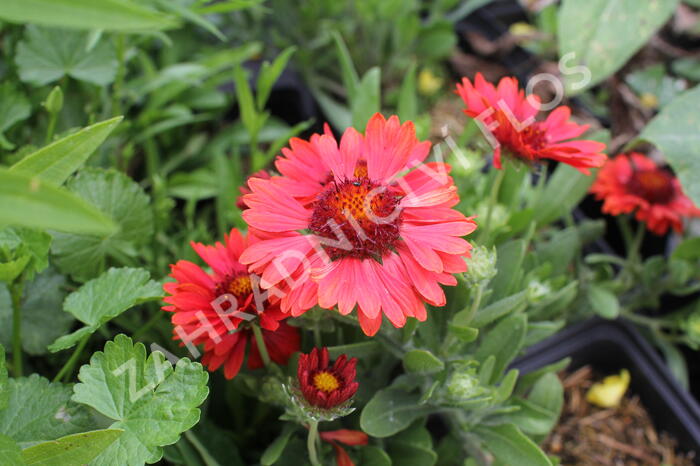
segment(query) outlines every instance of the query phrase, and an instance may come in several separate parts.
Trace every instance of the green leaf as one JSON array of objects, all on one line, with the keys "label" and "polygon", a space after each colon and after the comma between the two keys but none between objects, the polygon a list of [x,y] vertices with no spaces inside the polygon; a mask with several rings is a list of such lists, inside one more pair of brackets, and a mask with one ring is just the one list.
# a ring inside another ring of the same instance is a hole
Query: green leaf
[{"label": "green leaf", "polygon": [[476,432],[484,442],[487,448],[499,463],[506,465],[531,466],[551,466],[551,462],[535,443],[523,434],[517,427],[512,424],[505,424],[491,427],[482,426],[476,427]]},{"label": "green leaf", "polygon": [[[519,309],[524,309],[527,303],[527,290],[525,290],[497,301],[485,307],[478,310],[471,323],[474,328],[481,328]],[[466,311],[460,311],[455,317],[460,314]]]},{"label": "green leaf", "polygon": [[[24,299],[21,305],[22,349],[30,355],[41,355],[46,354],[48,345],[60,336],[69,331],[74,320],[71,315],[63,312],[62,305],[65,294],[66,280],[64,276],[60,275],[49,269],[27,284],[24,291]],[[5,286],[0,286],[0,341],[10,349],[12,339],[12,320],[11,301],[9,292]]]},{"label": "green leaf", "polygon": [[[595,171],[589,176],[583,174],[571,166],[562,163],[557,166],[552,176],[548,179],[547,184],[534,206],[535,220],[539,227],[548,224],[569,213],[584,198],[595,178]],[[551,202],[554,198],[558,202]]]},{"label": "green leaf", "polygon": [[274,84],[286,67],[289,60],[296,50],[296,46],[291,46],[286,49],[277,56],[271,65],[267,61],[263,63],[257,80],[256,99],[257,109],[261,112],[264,108]]},{"label": "green leaf", "polygon": [[191,9],[176,2],[169,0],[156,0],[156,4],[161,8],[185,20],[206,30],[223,42],[227,40],[226,36],[219,30],[215,24]]},{"label": "green leaf", "polygon": [[0,412],[0,433],[9,436],[19,443],[23,448],[39,442],[54,440],[63,436],[84,431],[90,428],[91,421],[88,411],[82,406],[73,403],[70,399],[72,390],[69,386],[56,383],[51,383],[46,379],[34,374],[26,378],[9,379],[9,403],[7,408]]},{"label": "green leaf", "polygon": [[494,381],[494,376],[499,377],[508,365],[520,351],[523,345],[527,328],[527,317],[523,314],[514,314],[503,319],[492,329],[488,333],[484,333],[484,337],[475,355],[475,359],[479,361],[485,361],[488,357],[493,355],[496,358],[491,381]]},{"label": "green leaf", "polygon": [[166,29],[177,25],[173,18],[142,6],[136,2],[128,0],[101,0],[97,3],[93,0],[4,0],[0,5],[0,18],[9,22],[22,23],[32,23],[53,26],[91,30],[100,29],[109,31],[138,32]]},{"label": "green leaf", "polygon": [[416,54],[425,59],[442,59],[448,57],[457,43],[457,36],[455,32],[453,24],[447,21],[440,21],[422,29],[419,35],[416,46]]},{"label": "green leaf", "polygon": [[383,449],[373,446],[369,445],[361,447],[361,456],[362,460],[360,464],[363,466],[392,466],[392,462],[390,457],[388,455]]},{"label": "green leaf", "polygon": [[263,466],[270,466],[276,463],[282,454],[290,438],[294,432],[294,428],[291,424],[286,424],[282,432],[265,450],[260,461]]},{"label": "green leaf", "polygon": [[[583,3],[578,0],[564,0],[559,11],[558,26],[559,55],[563,58],[568,56],[572,58],[564,61],[565,86],[568,93],[578,93],[598,83],[622,67],[672,15],[676,8],[679,0],[649,0],[642,2],[635,0],[591,0]],[[586,66],[590,73],[590,79],[585,81],[585,76],[574,66]]]},{"label": "green leaf", "polygon": [[695,110],[700,106],[700,86],[696,86],[680,95],[666,106],[662,110],[644,129],[638,138],[652,143],[660,149],[678,177],[686,194],[692,199],[696,206],[700,206],[700,185],[697,181],[697,175],[700,171],[700,134],[697,130],[700,125],[700,118]]},{"label": "green leaf", "polygon": [[331,34],[335,43],[344,87],[347,91],[349,100],[352,101],[356,94],[358,87],[360,84],[359,76],[354,65],[349,51],[342,37],[338,31],[333,31]]},{"label": "green leaf", "polygon": [[403,358],[403,364],[406,371],[410,373],[417,373],[428,374],[438,372],[444,369],[444,363],[429,351],[427,350],[415,349],[406,353]]},{"label": "green leaf", "polygon": [[104,141],[113,130],[121,121],[124,117],[116,117],[90,126],[61,139],[27,156],[11,167],[9,171],[27,175],[31,175],[43,181],[57,185],[63,184],[67,178],[77,170]]},{"label": "green leaf", "polygon": [[10,227],[0,228],[0,250],[6,259],[0,262],[0,280],[10,283],[23,272],[25,280],[31,280],[36,272],[44,270],[48,265],[48,254],[51,241],[50,235],[41,231],[33,229]]},{"label": "green leaf", "polygon": [[20,92],[16,87],[14,83],[9,80],[0,85],[0,147],[7,150],[12,150],[16,146],[5,138],[4,133],[19,122],[27,119],[31,113],[31,106],[24,93]]},{"label": "green leaf", "polygon": [[111,425],[110,429],[123,429],[124,433],[91,463],[92,466],[109,466],[117,464],[136,464],[157,462],[162,456],[162,446],[174,444],[183,432],[191,428],[199,421],[200,413],[198,406],[206,399],[208,392],[207,384],[208,376],[200,364],[191,362],[187,359],[180,359],[174,370],[161,353],[156,352],[146,358],[146,348],[142,343],[133,344],[132,340],[124,335],[119,335],[112,341],[106,343],[104,351],[93,354],[89,364],[82,367],[79,374],[80,383],[74,386],[73,400],[91,407],[115,422]]},{"label": "green leaf", "polygon": [[344,345],[332,346],[327,348],[331,359],[337,359],[340,355],[345,354],[349,357],[364,358],[371,356],[382,350],[382,345],[376,341],[365,341],[361,342]]},{"label": "green leaf", "polygon": [[105,237],[55,233],[52,248],[55,264],[63,271],[80,281],[84,281],[97,275],[104,267],[108,257],[137,256],[135,247],[149,241],[153,233],[153,213],[149,198],[139,185],[124,174],[112,170],[84,169],[67,183],[68,189],[111,218],[119,225],[119,232]]},{"label": "green leaf", "polygon": [[381,71],[379,67],[373,67],[365,73],[357,88],[357,91],[351,101],[351,108],[353,125],[358,131],[362,132],[370,118],[376,113],[380,111],[380,95]]},{"label": "green leaf", "polygon": [[7,436],[0,434],[0,464],[7,466],[24,466],[25,464],[22,458],[21,449],[13,439]]},{"label": "green leaf", "polygon": [[437,454],[433,450],[431,434],[419,421],[412,426],[388,440],[387,445],[387,451],[391,458],[393,464],[404,466],[431,466],[435,464],[437,460]]},{"label": "green leaf", "polygon": [[62,336],[49,347],[50,351],[54,352],[70,348],[86,335],[93,333],[105,323],[136,305],[149,300],[160,299],[163,293],[158,283],[150,279],[150,274],[146,269],[130,268],[112,268],[99,277],[89,281],[66,298],[63,309],[87,325],[71,334]]},{"label": "green leaf", "polygon": [[693,237],[683,240],[676,248],[672,254],[672,258],[679,260],[695,261],[700,259],[700,237]]},{"label": "green leaf", "polygon": [[239,64],[233,68],[233,75],[235,86],[236,95],[238,102],[240,117],[243,123],[250,135],[257,134],[260,128],[259,121],[259,116],[257,113],[252,92],[250,88],[246,71]]},{"label": "green leaf", "polygon": [[22,450],[21,454],[23,459],[28,466],[70,466],[88,463],[119,438],[123,431],[118,429],[105,429],[69,435],[52,441],[41,443]]},{"label": "green leaf", "polygon": [[86,46],[88,42],[88,33],[30,26],[25,29],[25,38],[18,44],[15,59],[21,80],[36,85],[44,85],[55,81],[65,76],[102,86],[112,83],[116,75],[118,64],[113,44],[105,40],[100,41],[89,51]]},{"label": "green leaf", "polygon": [[588,287],[586,296],[593,312],[607,319],[614,319],[618,317],[620,311],[618,299],[614,293],[603,287],[597,284],[593,283]]},{"label": "green leaf", "polygon": [[416,63],[414,60],[409,67],[403,80],[400,90],[397,108],[397,113],[402,122],[403,121],[414,120],[418,115],[418,104],[416,84]]},{"label": "green leaf", "polygon": [[6,408],[8,404],[9,395],[8,376],[8,371],[6,366],[5,351],[3,345],[0,345],[0,411]]},{"label": "green leaf", "polygon": [[401,390],[392,387],[377,391],[361,412],[360,424],[363,431],[373,437],[384,438],[395,434],[408,427],[414,420],[427,414],[431,411],[430,407],[418,405],[419,395],[407,393]]},{"label": "green leaf", "polygon": [[0,167],[0,225],[11,225],[42,229],[52,229],[63,231],[80,233],[109,234],[116,230],[113,222],[93,207],[74,195],[60,188],[42,182],[36,179],[14,173],[10,173],[7,169]]},{"label": "green leaf", "polygon": [[496,266],[497,274],[491,282],[491,286],[493,291],[490,300],[494,302],[508,296],[518,288],[523,273],[522,266],[526,251],[526,243],[523,239],[509,241],[498,246]]}]

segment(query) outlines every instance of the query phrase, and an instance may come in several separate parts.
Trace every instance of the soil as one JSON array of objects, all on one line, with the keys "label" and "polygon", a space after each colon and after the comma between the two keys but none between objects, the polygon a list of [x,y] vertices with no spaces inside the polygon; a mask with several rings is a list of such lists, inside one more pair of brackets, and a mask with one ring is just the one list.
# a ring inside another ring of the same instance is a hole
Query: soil
[{"label": "soil", "polygon": [[675,440],[665,433],[657,432],[649,415],[637,396],[627,393],[623,398],[619,406],[614,408],[599,408],[586,401],[586,394],[591,386],[601,379],[590,366],[585,366],[572,373],[561,373],[561,377],[565,392],[565,399],[559,424],[544,443],[545,451],[560,458],[563,466],[642,466],[666,465],[683,466],[694,466],[695,453],[678,452]]}]

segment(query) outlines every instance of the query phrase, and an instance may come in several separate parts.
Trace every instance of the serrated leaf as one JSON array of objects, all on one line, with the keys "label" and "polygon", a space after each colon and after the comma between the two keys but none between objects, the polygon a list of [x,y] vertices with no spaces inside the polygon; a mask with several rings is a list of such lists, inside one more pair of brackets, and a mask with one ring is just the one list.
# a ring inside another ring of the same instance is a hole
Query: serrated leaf
[{"label": "serrated leaf", "polygon": [[481,426],[476,428],[476,432],[484,442],[486,447],[500,464],[508,465],[529,466],[551,466],[551,462],[548,458],[536,444],[522,433],[519,429],[512,424],[506,424],[492,427]]},{"label": "serrated leaf", "polygon": [[174,370],[161,353],[156,352],[146,357],[146,347],[140,343],[135,344],[126,335],[118,335],[114,340],[107,343],[103,352],[94,353],[89,364],[82,367],[78,377],[81,382],[74,387],[73,401],[87,405],[114,421],[110,429],[124,429],[123,435],[92,462],[93,466],[110,466],[116,464],[136,464],[157,462],[162,456],[162,447],[177,442],[180,435],[198,422],[200,414],[198,407],[208,396],[207,382],[208,376],[200,364],[184,359],[179,360]]},{"label": "serrated leaf", "polygon": [[17,443],[10,437],[0,434],[0,464],[7,466],[24,466],[25,464],[22,458],[21,450]]},{"label": "serrated leaf", "polygon": [[580,92],[600,82],[623,66],[632,55],[644,45],[654,33],[659,28],[670,18],[677,6],[679,0],[649,0],[642,2],[635,0],[591,0],[584,2],[577,0],[564,0],[559,11],[558,26],[559,57],[573,56],[571,60],[565,61],[565,69],[570,70],[576,66],[584,66],[590,71],[590,79],[586,81],[584,76],[577,70],[564,74],[567,92],[572,93]]},{"label": "serrated leaf", "polygon": [[401,390],[393,388],[387,388],[377,392],[367,404],[362,411],[360,422],[362,430],[371,436],[381,438],[388,437],[408,427],[414,420],[431,412],[431,407],[417,405],[420,395],[407,393]]},{"label": "serrated leaf", "polygon": [[134,32],[158,30],[173,27],[178,24],[173,18],[143,6],[131,0],[101,0],[97,3],[93,0],[4,0],[0,5],[0,18],[9,22],[24,23],[33,23],[46,25],[90,30],[99,29],[110,31]]},{"label": "serrated leaf", "polygon": [[700,172],[700,134],[697,129],[700,125],[700,118],[697,113],[697,109],[700,104],[700,86],[696,86],[680,95],[667,105],[661,111],[644,129],[638,138],[651,142],[660,149],[678,177],[686,194],[692,199],[696,206],[700,206],[700,185],[697,181],[697,177]]},{"label": "serrated leaf", "polygon": [[89,39],[88,33],[30,26],[25,29],[25,38],[18,44],[15,59],[21,80],[36,85],[44,85],[55,81],[65,76],[98,85],[106,85],[112,82],[115,78],[118,65],[114,48],[112,44],[106,40],[99,41],[93,48],[88,51],[86,45]]},{"label": "serrated leaf", "polygon": [[422,373],[424,374],[438,372],[444,369],[444,363],[429,351],[427,350],[415,349],[406,353],[403,358],[403,365],[407,372],[418,373]]},{"label": "serrated leaf", "polygon": [[99,277],[88,282],[67,297],[63,306],[65,311],[87,325],[71,334],[62,336],[49,347],[50,351],[54,352],[70,348],[86,335],[93,333],[105,323],[127,310],[140,303],[150,300],[159,299],[163,294],[160,284],[150,279],[150,274],[146,269],[130,268],[112,268]]},{"label": "serrated leaf", "polygon": [[[21,307],[22,347],[27,354],[36,355],[46,354],[48,345],[52,343],[55,339],[69,331],[74,319],[70,314],[63,312],[62,305],[65,294],[66,278],[51,269],[39,275],[25,286],[24,297]],[[6,287],[0,285],[0,341],[10,349],[12,339],[12,317],[10,296]]]},{"label": "serrated leaf", "polygon": [[6,365],[5,352],[3,345],[0,345],[0,411],[6,408],[8,404],[9,395],[9,391],[8,372]]},{"label": "serrated leaf", "polygon": [[8,225],[21,226],[40,229],[52,229],[60,231],[109,235],[115,230],[115,225],[109,218],[81,199],[63,189],[44,183],[37,179],[10,172],[4,168],[0,167],[0,225]]},{"label": "serrated leaf", "polygon": [[153,215],[149,197],[139,185],[124,174],[112,170],[84,169],[67,183],[68,189],[106,215],[112,218],[119,227],[118,233],[105,237],[55,233],[52,248],[55,264],[63,271],[80,281],[84,281],[97,275],[99,270],[103,269],[108,257],[116,254],[132,256],[136,254],[134,247],[150,240],[153,230]]},{"label": "serrated leaf", "polygon": [[22,458],[27,466],[69,466],[86,464],[90,462],[117,439],[124,431],[117,429],[105,429],[74,434],[51,441],[41,443],[24,449],[21,453]]},{"label": "serrated leaf", "polygon": [[11,128],[17,123],[26,119],[31,115],[31,106],[25,95],[16,88],[15,84],[10,81],[7,81],[0,85],[0,147],[7,150],[12,150],[16,146],[5,138],[4,132]]},{"label": "serrated leaf", "polygon": [[121,121],[124,117],[116,117],[90,126],[61,139],[25,157],[10,168],[11,172],[21,173],[34,176],[41,180],[57,185],[63,184],[67,178],[77,170],[104,141],[111,132]]},{"label": "serrated leaf", "polygon": [[91,425],[90,416],[85,407],[74,403],[70,399],[72,391],[70,386],[57,383],[51,383],[46,379],[34,374],[26,378],[9,379],[9,400],[8,407],[0,413],[0,433],[13,438],[23,448],[40,442],[52,440],[68,435],[90,429]]}]

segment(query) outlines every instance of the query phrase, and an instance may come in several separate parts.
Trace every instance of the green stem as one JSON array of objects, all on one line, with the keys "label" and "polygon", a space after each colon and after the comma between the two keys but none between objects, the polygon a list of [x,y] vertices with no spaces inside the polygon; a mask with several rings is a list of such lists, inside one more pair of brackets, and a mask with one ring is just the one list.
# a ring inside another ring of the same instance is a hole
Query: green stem
[{"label": "green stem", "polygon": [[640,222],[638,226],[637,230],[634,236],[629,247],[628,254],[628,259],[638,262],[640,258],[640,251],[643,241],[646,229],[645,224]]},{"label": "green stem", "polygon": [[498,196],[502,182],[505,176],[505,166],[503,168],[497,171],[491,190],[489,198],[489,203],[483,230],[481,231],[480,238],[484,242],[489,242],[488,238],[490,231],[493,211],[498,200]]},{"label": "green stem", "polygon": [[184,435],[188,440],[194,447],[200,455],[203,461],[206,466],[220,466],[220,464],[208,451],[191,430],[187,430]]},{"label": "green stem", "polygon": [[132,340],[137,340],[159,321],[164,316],[164,312],[158,310],[151,318],[132,335]]},{"label": "green stem", "polygon": [[49,112],[49,120],[45,140],[45,144],[48,145],[52,141],[57,121],[58,113]]},{"label": "green stem", "polygon": [[271,361],[264,340],[261,329],[258,325],[253,324],[252,327],[257,346],[264,364],[266,368],[271,365]]},{"label": "green stem", "polygon": [[78,345],[69,359],[60,370],[56,376],[54,377],[53,382],[57,382],[62,380],[64,378],[68,378],[71,374],[75,365],[82,353],[89,339],[90,335],[88,334],[83,337],[80,341]]},{"label": "green stem", "polygon": [[318,458],[316,446],[318,437],[318,421],[315,420],[310,422],[309,431],[307,439],[307,447],[310,461],[313,466],[322,466]]},{"label": "green stem", "polygon": [[13,357],[13,371],[15,377],[21,377],[23,373],[22,362],[23,355],[22,350],[21,325],[21,302],[23,290],[23,284],[21,276],[15,283],[10,286],[13,315],[13,335],[12,339]]},{"label": "green stem", "polygon": [[322,343],[322,338],[320,328],[319,321],[317,318],[314,323],[313,330],[314,339],[314,343],[316,347],[320,348],[323,346]]}]

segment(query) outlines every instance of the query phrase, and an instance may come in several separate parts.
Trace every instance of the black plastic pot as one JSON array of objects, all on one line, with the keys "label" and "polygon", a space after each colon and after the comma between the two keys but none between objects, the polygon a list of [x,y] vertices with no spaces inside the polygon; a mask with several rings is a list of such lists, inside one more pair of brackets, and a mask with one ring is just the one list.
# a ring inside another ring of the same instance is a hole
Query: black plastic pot
[{"label": "black plastic pot", "polygon": [[657,428],[670,434],[677,440],[680,448],[684,450],[700,452],[700,405],[676,382],[660,357],[650,345],[631,324],[623,321],[607,321],[595,318],[575,325],[531,347],[525,355],[517,359],[512,365],[524,374],[568,357],[572,358],[569,369],[574,370],[588,364],[601,373],[617,373],[623,368],[628,369],[631,375],[630,391],[639,396]]}]

